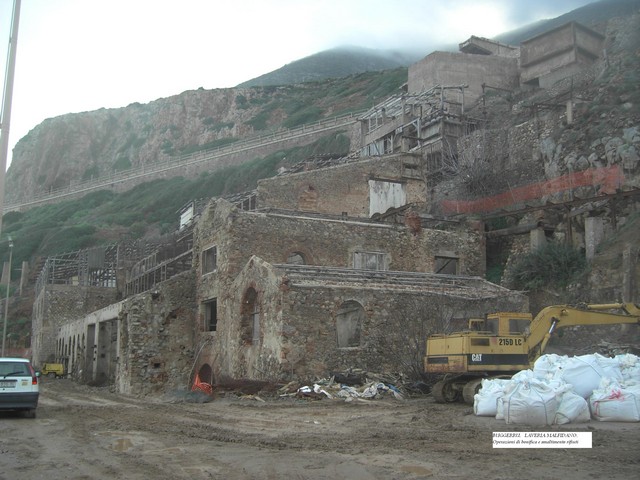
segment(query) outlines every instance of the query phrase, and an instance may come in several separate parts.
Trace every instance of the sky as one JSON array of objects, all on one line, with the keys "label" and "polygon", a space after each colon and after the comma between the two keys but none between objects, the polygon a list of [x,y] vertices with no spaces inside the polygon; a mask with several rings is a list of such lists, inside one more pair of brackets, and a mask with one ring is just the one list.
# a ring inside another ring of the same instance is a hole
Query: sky
[{"label": "sky", "polygon": [[[21,0],[16,61],[9,131],[8,167],[16,142],[45,119],[71,113],[123,107],[135,102],[145,103],[197,89],[227,88],[277,69],[298,59],[338,46],[350,45],[379,49],[424,49],[425,57],[440,45],[456,45],[474,35],[489,38],[539,20],[558,16],[595,0],[221,0]],[[4,83],[14,0],[0,0],[0,72]]]}]

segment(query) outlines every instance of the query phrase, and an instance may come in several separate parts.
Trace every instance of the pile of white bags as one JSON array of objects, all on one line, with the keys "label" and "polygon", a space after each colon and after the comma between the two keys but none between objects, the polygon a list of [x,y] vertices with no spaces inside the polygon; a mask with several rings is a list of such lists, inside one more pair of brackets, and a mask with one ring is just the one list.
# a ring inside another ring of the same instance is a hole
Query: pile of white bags
[{"label": "pile of white bags", "polygon": [[474,398],[474,413],[479,416],[494,416],[498,419],[504,419],[506,423],[533,425],[545,425],[584,422],[593,419],[608,421],[640,421],[640,358],[634,355],[626,354],[610,358],[598,354],[570,357],[551,354],[542,356],[535,362],[533,370],[520,371],[509,380],[488,379],[482,380],[482,388]]}]

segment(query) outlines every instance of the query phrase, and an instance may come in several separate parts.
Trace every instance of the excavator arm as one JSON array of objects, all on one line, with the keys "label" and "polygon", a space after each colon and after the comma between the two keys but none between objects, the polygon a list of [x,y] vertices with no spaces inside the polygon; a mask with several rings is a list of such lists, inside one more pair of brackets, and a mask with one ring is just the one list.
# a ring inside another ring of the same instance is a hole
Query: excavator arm
[{"label": "excavator arm", "polygon": [[551,306],[544,308],[531,322],[529,334],[527,338],[529,345],[529,357],[532,362],[543,353],[555,329],[571,326],[584,325],[599,325],[632,324],[640,323],[640,307],[632,303],[614,303],[612,304],[588,304]]}]

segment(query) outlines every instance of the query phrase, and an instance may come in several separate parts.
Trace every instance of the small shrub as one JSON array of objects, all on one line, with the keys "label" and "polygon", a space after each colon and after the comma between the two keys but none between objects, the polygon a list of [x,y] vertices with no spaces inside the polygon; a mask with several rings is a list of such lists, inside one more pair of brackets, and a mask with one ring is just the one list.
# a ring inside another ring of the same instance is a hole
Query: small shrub
[{"label": "small shrub", "polygon": [[321,118],[322,113],[321,109],[312,105],[308,107],[297,111],[285,120],[282,125],[286,128],[291,128],[299,126],[304,124],[311,123],[315,122]]},{"label": "small shrub", "polygon": [[124,156],[121,156],[114,162],[112,167],[115,172],[119,171],[126,170],[130,169],[132,165],[128,157]]},{"label": "small shrub", "polygon": [[578,249],[556,242],[551,242],[537,250],[524,255],[514,264],[513,275],[515,287],[522,290],[538,290],[544,287],[560,289],[564,289],[582,273],[587,269],[587,263],[583,253]]},{"label": "small shrub", "polygon": [[235,99],[236,107],[239,109],[244,109],[248,108],[248,103],[247,98],[243,95],[237,95]]},{"label": "small shrub", "polygon": [[255,116],[250,120],[245,123],[250,124],[256,131],[265,130],[267,127],[267,123],[270,117],[270,111],[262,111]]},{"label": "small shrub", "polygon": [[90,180],[95,177],[98,177],[100,173],[99,168],[96,164],[92,166],[87,168],[84,173],[81,180],[85,181]]}]

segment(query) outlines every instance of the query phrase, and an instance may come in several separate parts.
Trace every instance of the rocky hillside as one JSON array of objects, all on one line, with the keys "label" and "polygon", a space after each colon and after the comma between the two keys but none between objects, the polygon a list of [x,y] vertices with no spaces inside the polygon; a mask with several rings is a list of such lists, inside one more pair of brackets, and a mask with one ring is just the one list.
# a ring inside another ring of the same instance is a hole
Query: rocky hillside
[{"label": "rocky hillside", "polygon": [[7,176],[5,204],[32,197],[35,192],[46,192],[86,180],[128,169],[168,160],[182,154],[223,145],[240,139],[278,128],[289,128],[369,107],[393,93],[406,81],[406,68],[379,72],[372,72],[344,78],[324,81],[320,90],[316,83],[271,87],[237,88],[187,91],[182,94],[144,104],[135,103],[126,107],[66,115],[45,120],[17,143]]}]

